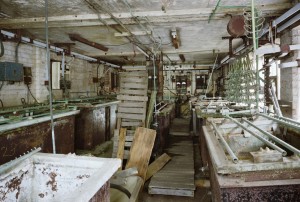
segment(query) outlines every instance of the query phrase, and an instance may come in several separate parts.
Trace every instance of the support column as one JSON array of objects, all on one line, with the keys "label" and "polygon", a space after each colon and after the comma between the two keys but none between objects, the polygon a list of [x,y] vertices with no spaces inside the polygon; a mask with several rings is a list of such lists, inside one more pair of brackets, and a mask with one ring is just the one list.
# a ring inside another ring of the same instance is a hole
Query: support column
[{"label": "support column", "polygon": [[[300,121],[300,83],[299,85],[300,79],[300,67],[293,67],[281,69],[281,76],[280,80],[281,84],[281,100],[283,104],[288,103],[291,107],[287,110],[283,110],[283,115],[294,119]],[[281,45],[286,44],[300,44],[300,25],[291,30],[286,30],[281,36]],[[298,50],[292,52],[285,58],[281,60],[281,63],[296,61],[298,59],[300,59],[300,51]]]}]

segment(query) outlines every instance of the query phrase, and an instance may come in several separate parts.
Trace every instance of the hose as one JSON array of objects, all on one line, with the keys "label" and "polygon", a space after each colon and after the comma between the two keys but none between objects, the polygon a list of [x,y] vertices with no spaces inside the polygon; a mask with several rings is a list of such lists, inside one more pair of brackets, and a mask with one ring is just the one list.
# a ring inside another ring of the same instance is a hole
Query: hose
[{"label": "hose", "polygon": [[1,38],[0,36],[0,49],[1,47],[0,57],[2,57],[4,55],[5,51],[2,39]]}]

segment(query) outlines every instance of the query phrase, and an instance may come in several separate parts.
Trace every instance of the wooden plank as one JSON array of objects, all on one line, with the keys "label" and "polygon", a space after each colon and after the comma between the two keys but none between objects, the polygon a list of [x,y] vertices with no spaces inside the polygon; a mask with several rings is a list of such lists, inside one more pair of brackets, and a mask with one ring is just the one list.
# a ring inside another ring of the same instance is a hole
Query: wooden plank
[{"label": "wooden plank", "polygon": [[132,89],[130,88],[135,89],[148,89],[148,84],[142,83],[120,83],[120,88],[123,88]]},{"label": "wooden plank", "polygon": [[138,107],[145,108],[146,106],[146,102],[143,101],[143,102],[124,101],[124,102],[118,104],[119,107]]},{"label": "wooden plank", "polygon": [[154,188],[150,187],[149,190],[149,194],[154,194],[165,195],[182,196],[194,197],[194,191],[188,190],[169,189],[159,188]]},{"label": "wooden plank", "polygon": [[121,88],[119,94],[128,95],[142,95],[146,96],[147,95],[147,91],[149,90],[145,89],[138,89],[140,90],[127,89]]},{"label": "wooden plank", "polygon": [[120,118],[132,119],[139,120],[145,120],[145,114],[133,114],[121,113],[117,113],[117,117]]},{"label": "wooden plank", "polygon": [[150,101],[148,106],[148,110],[145,123],[146,128],[150,128],[150,124],[152,121],[153,112],[156,99],[157,91],[152,91],[151,94]]},{"label": "wooden plank", "polygon": [[[129,155],[129,150],[124,149],[124,155],[123,159],[128,159]],[[116,157],[117,153],[117,147],[114,147],[116,148],[112,148],[114,149],[112,155],[114,157]]]},{"label": "wooden plank", "polygon": [[128,127],[132,126],[133,127],[137,127],[142,126],[143,122],[139,121],[135,121],[137,120],[133,121],[127,122],[122,121],[121,126],[124,127]]},{"label": "wooden plank", "polygon": [[149,165],[146,176],[146,181],[152,177],[157,171],[161,170],[166,163],[171,160],[171,157],[169,156],[165,153],[162,155]]},{"label": "wooden plank", "polygon": [[123,107],[119,107],[118,110],[118,112],[123,113],[138,114],[145,114],[145,109],[143,108],[131,108]]},{"label": "wooden plank", "polygon": [[147,79],[144,78],[146,77],[134,77],[130,76],[132,77],[121,77],[120,82],[123,83],[127,83],[125,82],[132,83],[142,83],[146,84],[148,83]]},{"label": "wooden plank", "polygon": [[146,76],[144,75],[148,76],[148,72],[146,71],[129,71],[127,72],[121,72],[119,73],[122,78],[123,74],[125,77],[125,75],[132,76]]},{"label": "wooden plank", "polygon": [[[121,128],[120,130],[118,143],[118,147],[117,158],[118,158],[122,159],[120,160],[123,161],[124,155],[124,150],[125,142],[126,130],[128,129],[124,128]],[[121,170],[122,170],[122,166],[118,169]]]},{"label": "wooden plank", "polygon": [[134,101],[147,101],[148,99],[148,97],[144,96],[134,96],[122,95],[118,95],[117,98],[119,100]]},{"label": "wooden plank", "polygon": [[[131,141],[132,142],[134,138],[134,136],[125,136],[125,141]],[[119,138],[118,137],[114,137],[113,140],[116,141],[120,141],[118,140]]]},{"label": "wooden plank", "polygon": [[116,148],[114,152],[113,150],[112,157],[115,158],[116,158],[117,154],[118,143],[119,135],[119,129],[115,129],[114,132],[114,139],[113,146],[114,148],[112,149]]},{"label": "wooden plank", "polygon": [[156,131],[155,130],[139,127],[136,130],[134,137],[134,140],[130,150],[130,155],[127,163],[126,168],[137,167],[137,168],[139,172],[139,176],[143,178],[144,182],[146,175],[147,171],[149,162],[154,144],[155,139],[156,135]]}]

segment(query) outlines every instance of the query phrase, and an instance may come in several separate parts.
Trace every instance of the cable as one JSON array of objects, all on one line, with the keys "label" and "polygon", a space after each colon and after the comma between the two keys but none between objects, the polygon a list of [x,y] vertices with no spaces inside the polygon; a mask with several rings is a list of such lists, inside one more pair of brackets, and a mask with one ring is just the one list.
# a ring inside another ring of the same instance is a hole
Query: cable
[{"label": "cable", "polygon": [[0,37],[0,44],[1,48],[0,57],[2,57],[4,55],[5,51],[3,43],[1,36]]},{"label": "cable", "polygon": [[19,47],[21,43],[21,39],[17,44],[15,51],[15,62],[18,63],[19,62],[18,58],[18,54],[19,50],[18,52],[19,48]]},{"label": "cable", "polygon": [[35,97],[33,95],[28,84],[27,83],[27,87],[30,94],[35,101],[35,103],[39,103]]},{"label": "cable", "polygon": [[3,108],[4,106],[3,102],[0,98],[1,107]]}]

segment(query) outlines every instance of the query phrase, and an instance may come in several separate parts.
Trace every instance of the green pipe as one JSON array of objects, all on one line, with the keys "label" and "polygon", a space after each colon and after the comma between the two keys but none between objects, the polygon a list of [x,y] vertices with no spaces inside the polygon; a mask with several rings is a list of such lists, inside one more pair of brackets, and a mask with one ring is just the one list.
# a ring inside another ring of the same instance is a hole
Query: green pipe
[{"label": "green pipe", "polygon": [[208,22],[209,24],[212,18],[215,14],[217,9],[219,6],[221,0],[218,0],[218,1],[213,11],[210,15],[209,18]]},{"label": "green pipe", "polygon": [[[252,0],[251,4],[251,8],[252,24],[252,32],[253,48],[253,52],[254,54],[257,48],[258,48],[257,44],[256,27],[255,9],[255,5],[254,0]],[[254,62],[256,73],[256,105],[257,110],[260,107],[258,106],[259,100],[259,79],[258,62],[258,57],[256,54],[255,59],[255,64]]]}]

